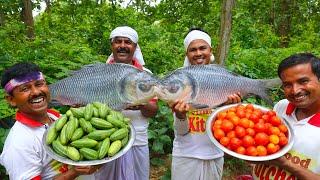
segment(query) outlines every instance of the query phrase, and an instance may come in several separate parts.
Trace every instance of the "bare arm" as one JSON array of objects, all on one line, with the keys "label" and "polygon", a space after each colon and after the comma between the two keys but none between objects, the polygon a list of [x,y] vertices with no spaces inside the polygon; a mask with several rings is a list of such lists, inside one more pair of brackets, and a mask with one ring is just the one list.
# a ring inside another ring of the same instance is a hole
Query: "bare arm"
[{"label": "bare arm", "polygon": [[278,166],[288,171],[297,177],[297,179],[311,180],[320,179],[320,175],[314,173],[308,169],[302,167],[296,164],[295,164],[288,160],[283,156],[281,157],[276,159],[269,162],[269,164],[273,164]]},{"label": "bare arm", "polygon": [[186,114],[189,111],[190,107],[190,106],[181,100],[179,100],[169,105],[172,109],[174,112],[174,127],[178,135],[184,135],[188,133],[189,131],[189,125]]},{"label": "bare arm", "polygon": [[153,102],[151,104],[150,102],[147,104],[142,106],[140,109],[142,115],[148,118],[153,117],[156,115],[158,108],[157,104]]},{"label": "bare arm", "polygon": [[73,168],[64,173],[58,175],[53,178],[55,180],[72,180],[76,178],[81,175],[86,175],[91,174],[97,171],[101,166],[102,165],[97,165],[99,166],[76,166]]}]

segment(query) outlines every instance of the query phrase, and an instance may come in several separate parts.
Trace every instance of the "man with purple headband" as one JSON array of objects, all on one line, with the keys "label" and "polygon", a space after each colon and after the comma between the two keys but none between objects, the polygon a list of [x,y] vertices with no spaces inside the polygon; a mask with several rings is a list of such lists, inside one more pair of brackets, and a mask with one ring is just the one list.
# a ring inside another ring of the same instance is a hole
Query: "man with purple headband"
[{"label": "man with purple headband", "polygon": [[[6,94],[5,98],[10,105],[17,108],[18,110],[15,117],[16,121],[8,135],[4,145],[3,151],[0,157],[0,163],[5,167],[10,179],[17,180],[23,180],[30,179],[34,180],[49,179],[74,179],[81,175],[90,174],[96,171],[99,167],[95,166],[72,167],[56,161],[49,157],[42,144],[43,135],[50,124],[61,115],[56,111],[47,108],[50,100],[50,93],[44,77],[38,66],[32,63],[18,63],[9,68],[2,74],[1,85],[4,89]],[[83,175],[81,179],[88,179],[93,178],[88,176],[83,178]]]},{"label": "man with purple headband", "polygon": [[[156,100],[153,99],[145,105],[134,106],[122,111],[123,114],[130,119],[133,126],[136,132],[136,135],[134,143],[131,149],[125,154],[119,158],[111,162],[104,165],[99,172],[95,174],[97,180],[109,179],[116,180],[149,180],[149,159],[148,136],[147,132],[148,126],[148,118],[155,116],[157,111],[157,107]],[[144,63],[142,54],[138,44],[138,35],[136,31],[130,27],[126,26],[121,26],[116,28],[111,32],[110,36],[112,53],[107,60],[108,64],[117,63],[122,63],[129,64],[141,70],[151,71],[143,67]]]}]

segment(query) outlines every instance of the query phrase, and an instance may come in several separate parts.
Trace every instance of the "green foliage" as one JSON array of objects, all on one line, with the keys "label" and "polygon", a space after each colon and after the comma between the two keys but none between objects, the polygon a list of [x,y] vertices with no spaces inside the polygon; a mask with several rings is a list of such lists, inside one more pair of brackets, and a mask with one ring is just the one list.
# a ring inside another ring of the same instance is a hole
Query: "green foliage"
[{"label": "green foliage", "polygon": [[[0,121],[3,120],[12,118],[12,117],[15,113],[16,112],[13,108],[12,109],[6,101],[5,99],[1,98],[0,101]],[[0,89],[0,97],[4,97],[5,96],[4,94],[4,90],[2,89]]]},{"label": "green foliage", "polygon": [[152,157],[151,162],[154,165],[160,165],[164,163],[163,159],[158,158],[158,155],[171,153],[172,147],[172,142],[174,137],[173,128],[173,118],[171,110],[163,101],[159,101],[158,104],[159,109],[157,115],[149,121],[148,137],[149,141],[149,147],[152,153]]},{"label": "green foliage", "polygon": [[[124,8],[114,1],[114,5],[107,3],[96,3],[99,1],[71,1],[67,0],[53,1],[50,12],[45,12],[35,18],[35,25],[36,37],[32,42],[25,37],[26,30],[20,16],[22,1],[12,0],[0,0],[0,21],[3,16],[6,23],[0,27],[0,74],[6,68],[17,62],[30,61],[38,64],[46,76],[47,81],[51,83],[68,76],[70,71],[79,69],[84,65],[97,62],[103,62],[111,54],[109,37],[111,30],[120,25],[128,25],[136,29],[139,35],[139,44],[142,50],[147,67],[156,75],[162,76],[177,68],[182,66],[185,55],[185,50],[183,46],[183,40],[190,27],[199,26],[208,32],[212,38],[213,54],[217,52],[216,48],[219,40],[221,1],[205,0],[198,1],[184,0],[163,0],[156,6],[150,6],[144,1],[133,1],[129,7]],[[291,22],[289,32],[290,40],[288,48],[280,48],[279,28],[282,14],[279,1],[249,1],[237,1],[233,13],[232,30],[230,48],[226,65],[229,70],[244,76],[257,79],[268,79],[277,77],[277,67],[279,62],[290,55],[301,52],[310,52],[320,56],[320,46],[319,1],[296,1],[290,10],[291,16]],[[150,119],[148,132],[151,155],[151,163],[155,165],[163,165],[162,155],[171,153],[174,135],[173,130],[173,119],[171,110],[164,102],[158,101],[159,109],[156,117]],[[0,120],[6,122],[11,120],[15,112],[4,99],[4,91],[0,89]],[[275,102],[283,98],[282,90],[278,88],[273,88],[270,95]],[[244,101],[268,106],[265,102],[256,98],[249,98]],[[235,169],[237,162],[242,166],[246,166],[241,162],[230,160],[231,171]],[[162,179],[171,178],[169,170]],[[65,112],[69,107],[61,107],[60,111]],[[35,0],[34,9],[38,6],[40,1]]]},{"label": "green foliage", "polygon": [[250,166],[246,161],[226,155],[225,158],[223,173],[223,177],[229,176],[229,177],[235,173],[233,172],[241,173],[237,175],[251,174],[251,168],[248,166]]}]

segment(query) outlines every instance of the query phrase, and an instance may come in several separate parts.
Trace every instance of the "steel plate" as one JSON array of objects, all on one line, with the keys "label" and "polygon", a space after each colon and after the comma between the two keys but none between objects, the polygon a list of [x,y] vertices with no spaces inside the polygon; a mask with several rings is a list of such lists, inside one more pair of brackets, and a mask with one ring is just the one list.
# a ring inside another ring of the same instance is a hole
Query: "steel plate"
[{"label": "steel plate", "polygon": [[[215,139],[211,130],[211,126],[212,124],[215,120],[218,113],[226,110],[232,107],[238,106],[240,104],[230,104],[232,105],[227,105],[219,108],[214,111],[209,117],[206,123],[206,130],[207,134],[214,145],[226,153],[237,158],[250,161],[266,161],[270,160],[275,159],[282,156],[286,153],[292,148],[294,141],[293,136],[294,138],[294,132],[291,125],[287,122],[285,120],[281,119],[283,123],[287,126],[288,130],[288,144],[282,148],[282,149],[275,153],[270,155],[264,156],[251,156],[239,154],[235,152],[230,150],[222,145]],[[264,112],[271,110],[265,107],[253,104],[254,108],[260,109]],[[248,104],[244,104],[242,105],[246,105]]]},{"label": "steel plate", "polygon": [[103,159],[99,160],[94,160],[78,161],[74,161],[70,159],[63,157],[55,153],[46,143],[46,139],[47,133],[49,129],[54,127],[54,122],[45,132],[43,136],[43,140],[42,142],[45,149],[49,156],[54,159],[65,164],[80,166],[84,166],[93,165],[103,164],[114,160],[120,157],[126,153],[132,146],[134,142],[135,138],[135,130],[132,125],[133,124],[129,123],[130,129],[130,138],[128,141],[127,145],[118,152],[118,153],[111,157],[107,157]]}]

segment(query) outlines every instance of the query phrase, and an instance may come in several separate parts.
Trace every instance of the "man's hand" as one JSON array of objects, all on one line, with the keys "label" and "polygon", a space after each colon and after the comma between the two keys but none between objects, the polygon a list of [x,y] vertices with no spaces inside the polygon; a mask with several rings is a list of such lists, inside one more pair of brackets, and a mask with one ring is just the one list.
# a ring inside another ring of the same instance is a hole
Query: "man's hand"
[{"label": "man's hand", "polygon": [[181,119],[185,119],[186,118],[186,114],[190,109],[190,105],[186,103],[182,100],[178,100],[172,103],[169,103],[169,107],[172,108],[172,109],[175,113],[177,118]]},{"label": "man's hand", "polygon": [[99,168],[103,165],[98,165],[94,166],[76,166],[74,167],[74,171],[79,175],[84,175],[91,174],[99,170]]},{"label": "man's hand", "polygon": [[156,103],[146,103],[148,104],[140,105],[135,105],[127,107],[126,110],[140,110],[143,116],[147,117],[147,118],[155,116],[157,112],[158,108]]},{"label": "man's hand", "polygon": [[69,180],[74,179],[81,175],[87,175],[92,174],[99,170],[99,168],[103,165],[98,165],[94,166],[75,166],[67,171],[67,172],[60,174],[59,174],[52,179],[56,180]]},{"label": "man's hand", "polygon": [[286,160],[285,156],[283,156],[279,157],[279,158],[267,161],[247,161],[248,163],[253,164],[260,164],[273,165],[281,167],[283,167],[287,164],[285,163],[288,163],[287,158]]},{"label": "man's hand", "polygon": [[135,106],[130,106],[125,109],[127,110],[139,110],[145,105],[133,105]]},{"label": "man's hand", "polygon": [[230,95],[227,97],[228,99],[223,105],[231,104],[240,103],[241,101],[241,96],[240,92],[237,92],[237,93]]}]

